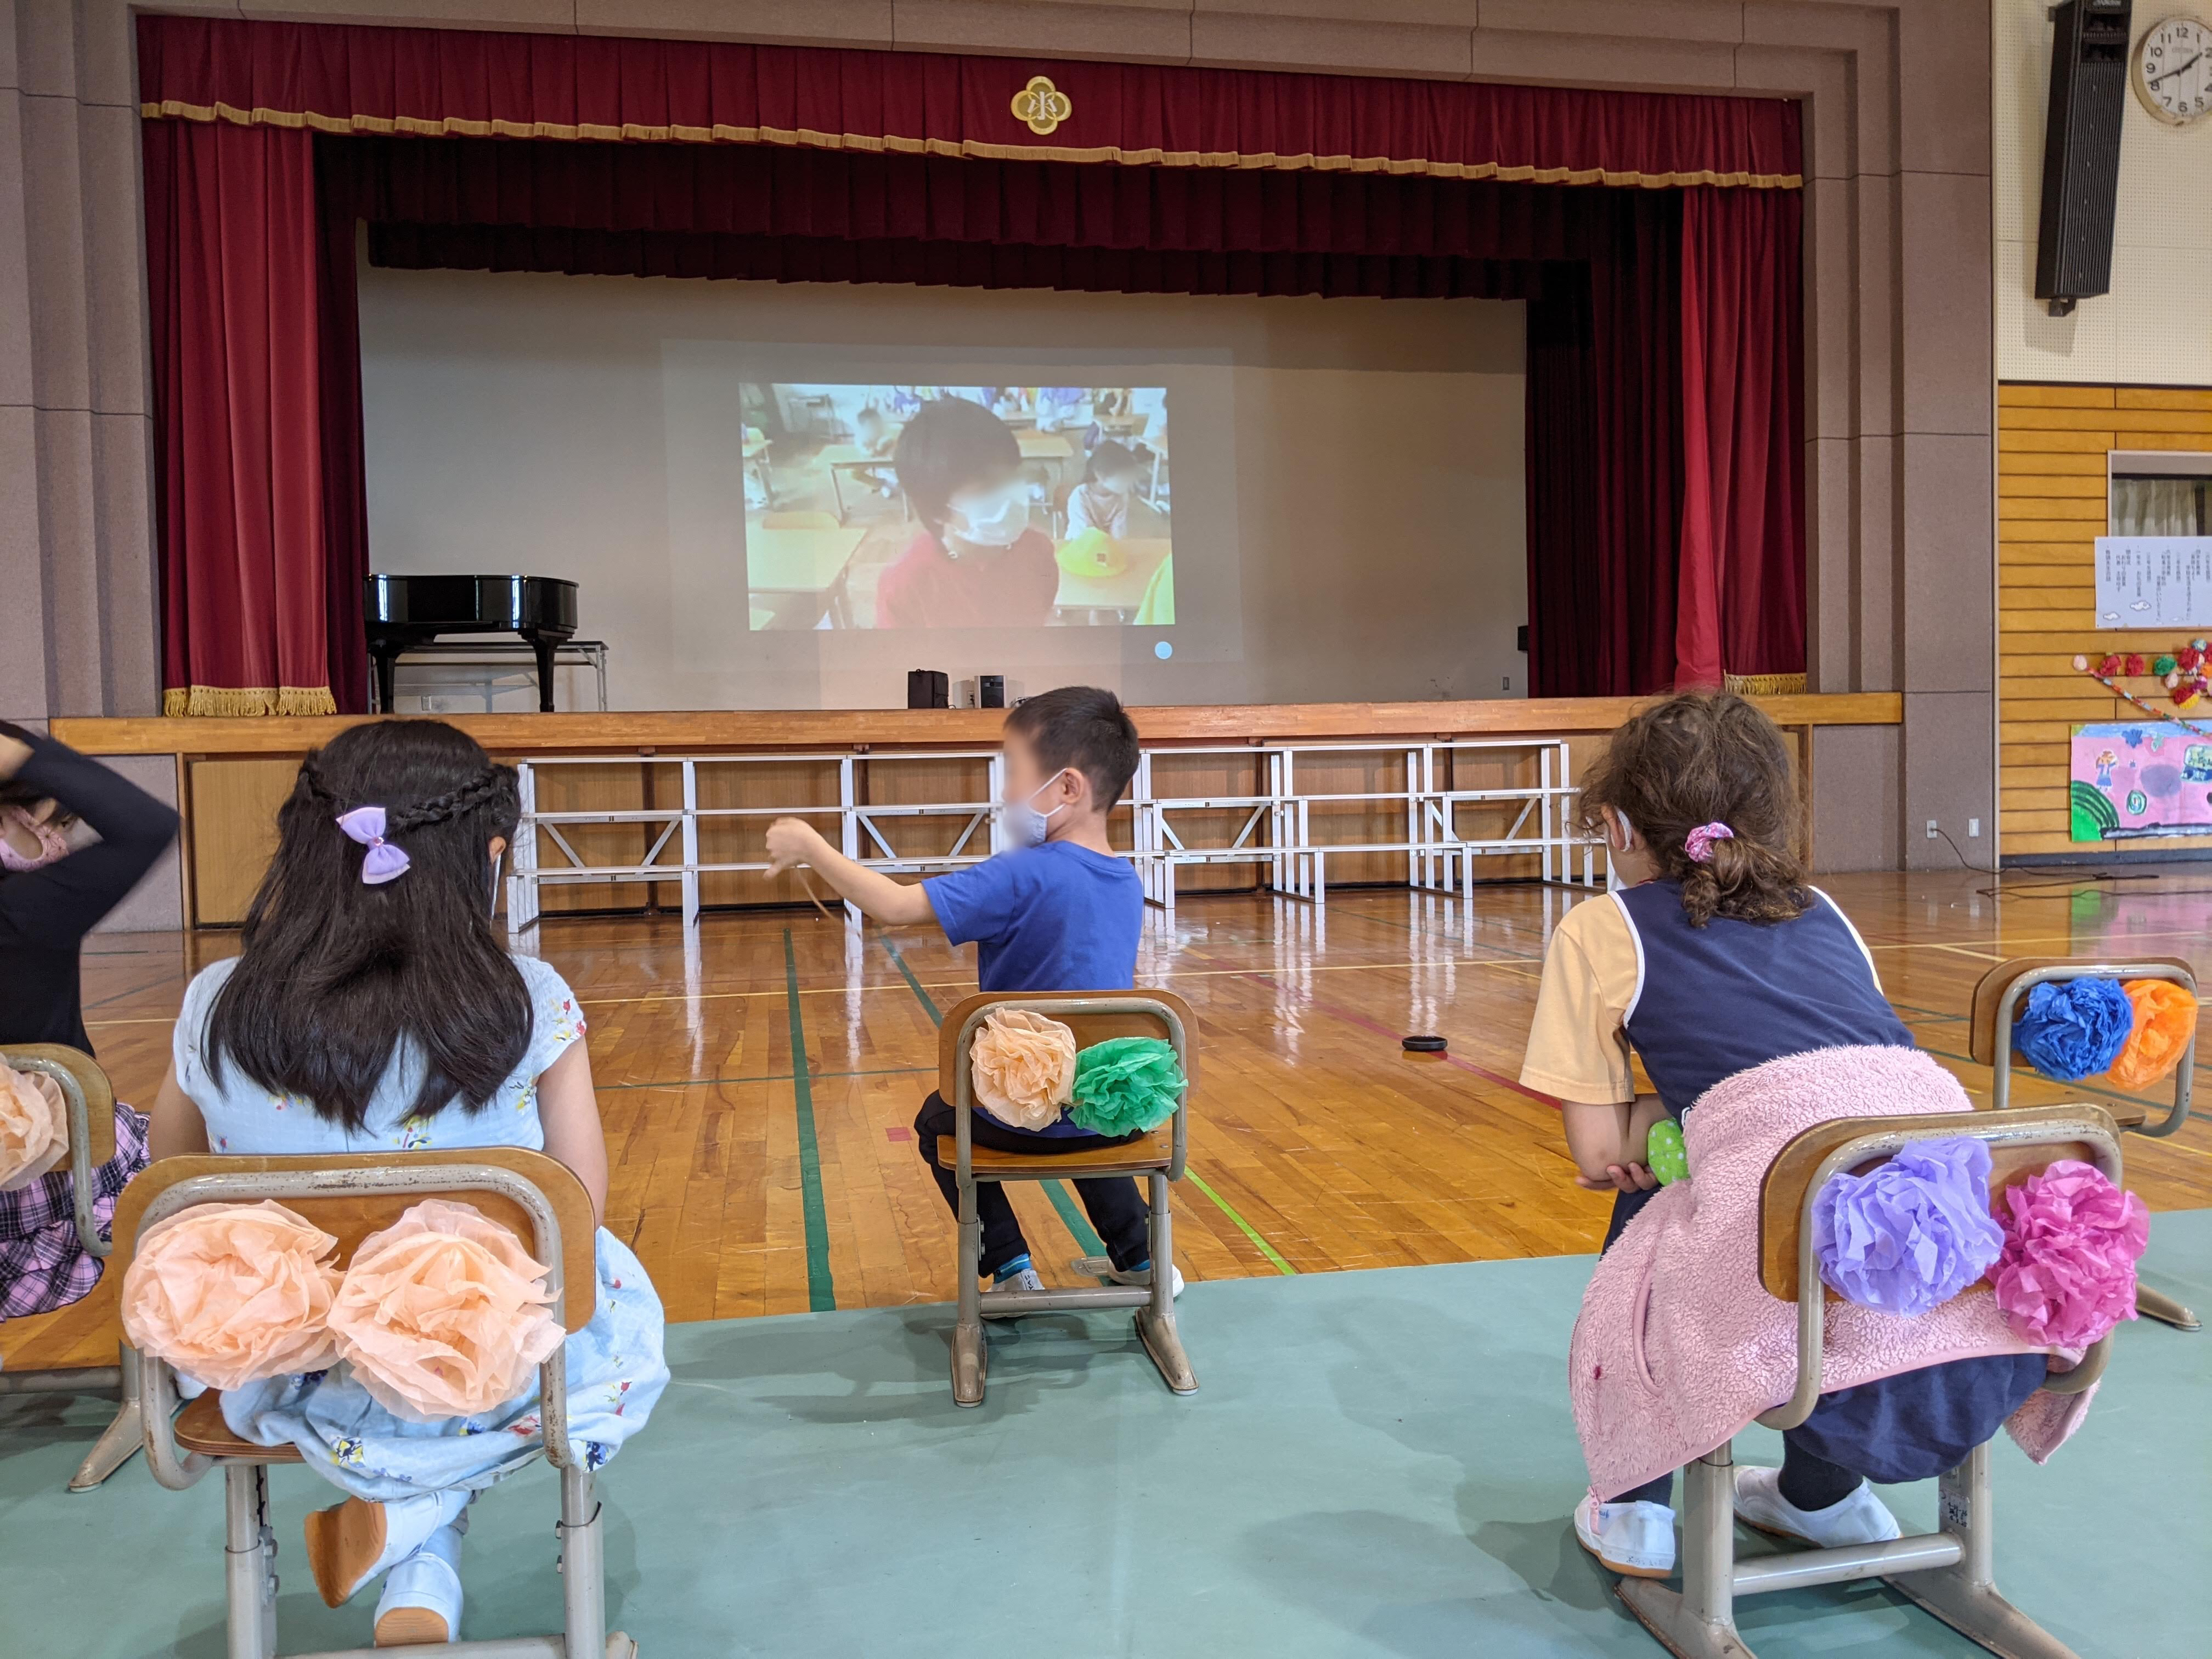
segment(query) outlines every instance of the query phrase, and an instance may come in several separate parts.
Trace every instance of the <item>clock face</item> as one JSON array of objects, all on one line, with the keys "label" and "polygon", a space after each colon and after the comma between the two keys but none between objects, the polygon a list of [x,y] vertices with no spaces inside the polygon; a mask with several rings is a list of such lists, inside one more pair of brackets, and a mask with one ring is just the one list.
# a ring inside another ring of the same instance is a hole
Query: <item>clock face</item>
[{"label": "clock face", "polygon": [[2175,15],[2153,25],[2136,46],[2133,77],[2137,95],[2154,116],[2172,125],[2191,125],[2212,112],[2212,26],[2191,17]]}]

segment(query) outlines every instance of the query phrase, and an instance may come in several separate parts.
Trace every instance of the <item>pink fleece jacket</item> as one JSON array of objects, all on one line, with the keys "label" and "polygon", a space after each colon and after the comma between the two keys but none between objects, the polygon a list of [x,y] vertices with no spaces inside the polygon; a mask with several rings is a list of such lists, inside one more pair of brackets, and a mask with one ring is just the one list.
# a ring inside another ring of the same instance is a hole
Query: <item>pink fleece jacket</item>
[{"label": "pink fleece jacket", "polygon": [[[1800,1132],[1829,1119],[1971,1111],[1959,1082],[1927,1055],[1905,1048],[1866,1046],[1832,1048],[1771,1061],[1715,1085],[1683,1121],[1691,1177],[1662,1188],[1631,1222],[1592,1273],[1570,1347],[1571,1400],[1595,1492],[1607,1498],[1705,1455],[1792,1395],[1796,1382],[1796,1308],[1765,1291],[1758,1273],[1759,1203],[1765,1173],[1778,1152]],[[1911,1320],[1844,1302],[1828,1306],[1822,1387],[1827,1392],[1957,1358],[2039,1351],[2013,1337],[1985,1285],[1978,1284],[1929,1313]],[[2008,1420],[2008,1431],[2039,1463],[2076,1428],[2094,1389],[2070,1397],[2038,1392]]]}]

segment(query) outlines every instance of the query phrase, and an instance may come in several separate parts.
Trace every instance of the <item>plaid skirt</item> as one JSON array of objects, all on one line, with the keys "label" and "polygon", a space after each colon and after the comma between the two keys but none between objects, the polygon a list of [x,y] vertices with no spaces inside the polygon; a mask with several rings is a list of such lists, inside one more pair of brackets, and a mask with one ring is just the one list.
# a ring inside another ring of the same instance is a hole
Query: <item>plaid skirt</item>
[{"label": "plaid skirt", "polygon": [[[0,1193],[0,1321],[49,1312],[80,1300],[97,1285],[105,1264],[85,1250],[76,1234],[71,1176],[65,1166],[16,1191]],[[100,1237],[110,1236],[117,1200],[131,1179],[147,1165],[149,1119],[119,1102],[114,1107],[116,1154],[93,1171],[95,1191],[94,1215]]]}]

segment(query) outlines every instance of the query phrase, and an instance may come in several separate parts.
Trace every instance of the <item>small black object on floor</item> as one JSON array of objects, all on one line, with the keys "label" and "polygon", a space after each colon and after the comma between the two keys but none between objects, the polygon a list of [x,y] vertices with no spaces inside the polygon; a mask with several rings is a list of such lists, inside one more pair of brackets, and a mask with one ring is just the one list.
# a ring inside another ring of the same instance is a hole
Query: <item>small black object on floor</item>
[{"label": "small black object on floor", "polygon": [[1406,1052],[1430,1054],[1444,1052],[1448,1046],[1447,1040],[1442,1036],[1427,1035],[1406,1036],[1401,1042],[1401,1047]]}]

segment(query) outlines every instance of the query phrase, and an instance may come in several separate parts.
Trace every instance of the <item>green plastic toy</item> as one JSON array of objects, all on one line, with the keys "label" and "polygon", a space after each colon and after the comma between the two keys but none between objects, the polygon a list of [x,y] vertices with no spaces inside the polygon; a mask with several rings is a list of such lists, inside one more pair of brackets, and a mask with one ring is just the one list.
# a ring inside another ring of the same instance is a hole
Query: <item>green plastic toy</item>
[{"label": "green plastic toy", "polygon": [[1647,1166],[1662,1186],[1688,1177],[1689,1172],[1685,1143],[1680,1124],[1670,1116],[1651,1126],[1647,1137]]}]

